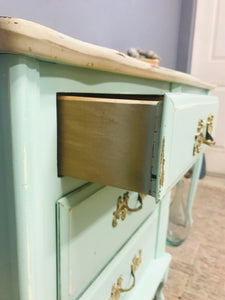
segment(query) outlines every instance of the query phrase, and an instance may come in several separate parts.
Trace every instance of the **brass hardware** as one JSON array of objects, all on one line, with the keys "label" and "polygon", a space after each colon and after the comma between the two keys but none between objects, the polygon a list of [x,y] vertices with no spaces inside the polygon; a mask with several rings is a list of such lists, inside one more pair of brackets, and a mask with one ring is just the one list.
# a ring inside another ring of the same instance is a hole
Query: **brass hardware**
[{"label": "brass hardware", "polygon": [[214,116],[213,114],[210,114],[208,118],[207,127],[207,132],[210,136],[212,133],[212,128]]},{"label": "brass hardware", "polygon": [[205,124],[204,120],[201,119],[199,122],[197,132],[195,139],[194,149],[193,151],[193,155],[197,155],[195,154],[200,153],[201,149],[201,145],[202,145],[204,138],[205,140],[204,135],[204,122]]},{"label": "brass hardware", "polygon": [[215,142],[212,136],[211,137],[212,131],[212,125],[214,116],[211,113],[208,118],[207,124],[207,128],[206,137],[205,139],[204,133],[205,125],[205,121],[202,119],[199,121],[197,133],[195,138],[195,142],[193,151],[193,155],[195,155],[201,151],[201,145],[204,144],[211,146],[215,144]]},{"label": "brass hardware", "polygon": [[142,201],[146,195],[141,193],[138,194],[138,201],[141,203],[139,207],[135,208],[131,208],[128,206],[129,196],[129,192],[127,192],[123,194],[123,199],[120,195],[118,198],[117,203],[117,209],[113,213],[114,216],[112,225],[115,227],[117,226],[118,222],[117,220],[121,218],[122,222],[125,219],[128,211],[135,212],[141,210],[143,206],[143,202]]},{"label": "brass hardware", "polygon": [[112,288],[111,295],[111,296],[109,300],[119,300],[120,296],[120,293],[127,292],[133,289],[135,285],[136,279],[135,280],[135,275],[136,271],[141,263],[142,259],[141,257],[142,255],[142,250],[139,250],[139,256],[137,257],[135,256],[132,262],[131,267],[131,274],[133,278],[133,282],[131,286],[129,288],[125,289],[122,288],[122,279],[123,281],[122,275],[118,278],[117,283],[117,285],[114,284]]},{"label": "brass hardware", "polygon": [[210,146],[215,145],[215,142],[212,136],[212,131],[213,123],[214,115],[212,114],[210,114],[207,121],[207,127],[206,138],[204,142],[206,144]]}]

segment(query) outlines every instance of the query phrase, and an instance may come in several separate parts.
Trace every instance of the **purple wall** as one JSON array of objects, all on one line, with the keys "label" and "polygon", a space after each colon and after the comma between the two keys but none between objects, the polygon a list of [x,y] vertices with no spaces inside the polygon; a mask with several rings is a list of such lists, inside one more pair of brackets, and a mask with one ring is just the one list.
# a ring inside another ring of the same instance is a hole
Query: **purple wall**
[{"label": "purple wall", "polygon": [[1,15],[21,18],[33,21],[52,28],[66,34],[81,40],[108,47],[124,52],[130,47],[140,47],[146,50],[152,49],[157,52],[162,59],[160,65],[172,68],[176,68],[179,30],[181,10],[181,0],[96,0],[22,0],[18,1],[8,0],[0,0]]}]

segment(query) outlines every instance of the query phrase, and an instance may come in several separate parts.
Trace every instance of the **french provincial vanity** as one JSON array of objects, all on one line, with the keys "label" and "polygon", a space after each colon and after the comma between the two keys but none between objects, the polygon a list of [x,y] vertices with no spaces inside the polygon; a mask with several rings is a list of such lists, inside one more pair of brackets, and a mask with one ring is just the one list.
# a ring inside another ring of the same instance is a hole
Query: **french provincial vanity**
[{"label": "french provincial vanity", "polygon": [[170,191],[190,168],[194,168],[188,202],[189,218],[201,167],[202,155],[207,146],[214,143],[213,139],[218,105],[217,99],[208,93],[212,86],[188,75],[139,61],[117,51],[84,43],[32,22],[10,18],[0,18],[0,148],[0,299],[5,300],[140,300],[163,299],[162,287],[167,275],[171,257],[165,251],[170,199]]}]

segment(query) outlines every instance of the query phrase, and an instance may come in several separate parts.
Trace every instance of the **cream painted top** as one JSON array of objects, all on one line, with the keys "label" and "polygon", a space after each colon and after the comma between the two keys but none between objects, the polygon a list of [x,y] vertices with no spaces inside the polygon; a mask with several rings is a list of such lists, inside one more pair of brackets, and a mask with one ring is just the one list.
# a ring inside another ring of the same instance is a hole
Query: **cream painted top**
[{"label": "cream painted top", "polygon": [[0,17],[0,53],[15,53],[27,55],[41,59],[64,63],[72,65],[77,65],[94,69],[129,75],[157,80],[180,83],[207,89],[211,89],[215,86],[204,82],[190,75],[150,64],[128,56],[118,51],[83,42],[63,34],[41,25],[25,20],[6,17]]}]

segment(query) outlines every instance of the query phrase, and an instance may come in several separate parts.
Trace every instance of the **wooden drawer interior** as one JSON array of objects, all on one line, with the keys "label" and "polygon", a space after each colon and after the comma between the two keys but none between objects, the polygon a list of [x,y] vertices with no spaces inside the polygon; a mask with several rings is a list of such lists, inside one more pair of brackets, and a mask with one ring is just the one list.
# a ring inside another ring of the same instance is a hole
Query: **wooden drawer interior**
[{"label": "wooden drawer interior", "polygon": [[137,95],[104,95],[100,98],[99,94],[95,95],[71,95],[59,94],[57,98],[58,130],[58,172],[60,176],[71,176],[89,181],[140,192],[151,195],[154,188],[152,184],[156,176],[153,171],[155,167],[162,112],[163,96]]}]

